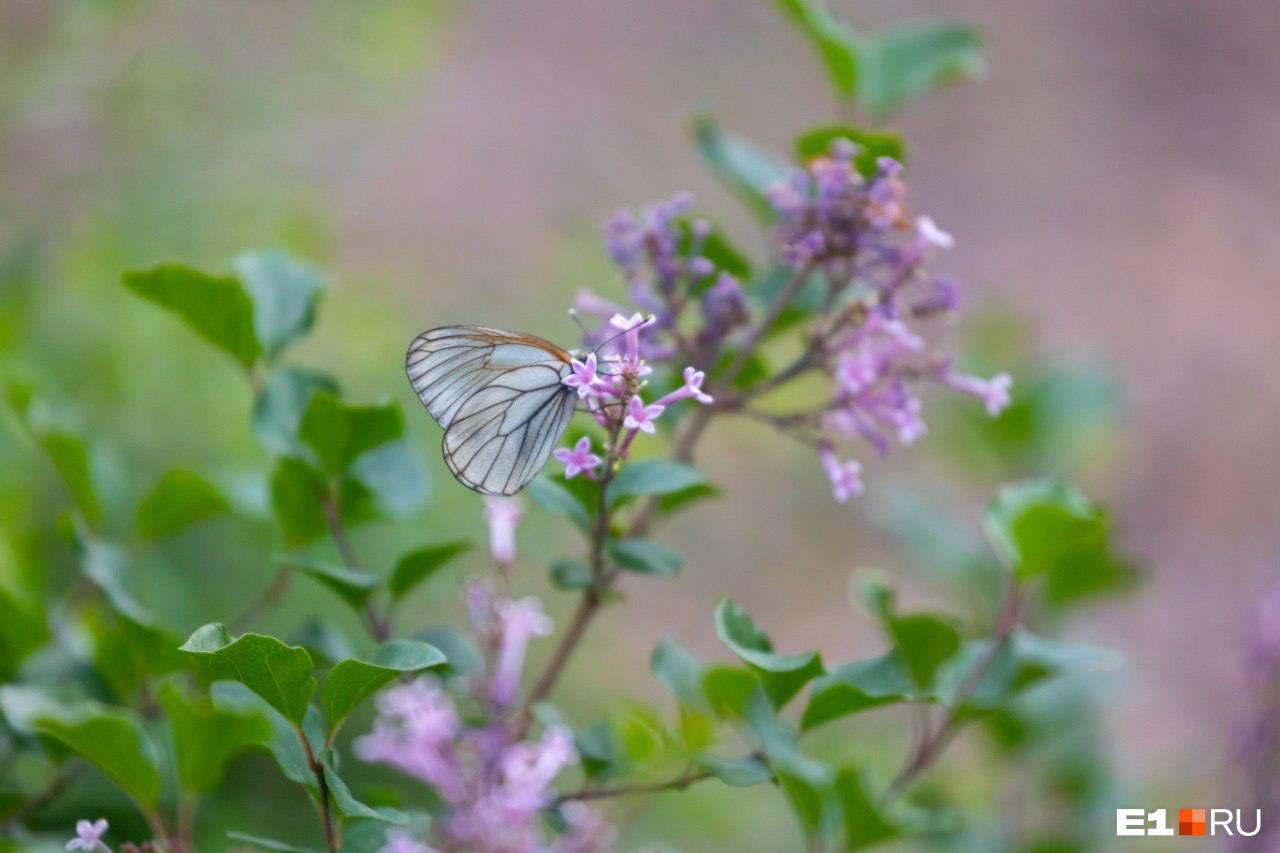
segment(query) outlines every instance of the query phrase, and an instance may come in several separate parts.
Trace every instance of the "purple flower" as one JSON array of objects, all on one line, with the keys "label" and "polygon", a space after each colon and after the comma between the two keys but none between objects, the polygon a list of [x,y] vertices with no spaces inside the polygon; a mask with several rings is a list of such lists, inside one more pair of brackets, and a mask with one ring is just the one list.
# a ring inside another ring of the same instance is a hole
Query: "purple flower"
[{"label": "purple flower", "polygon": [[466,788],[461,765],[451,743],[459,732],[459,720],[452,702],[432,679],[422,678],[390,689],[377,696],[378,715],[372,731],[354,741],[354,751],[362,760],[385,763],[429,784],[445,799],[453,802],[465,797]]},{"label": "purple flower", "polygon": [[930,283],[932,290],[930,294],[915,302],[911,307],[911,314],[917,318],[926,318],[938,314],[955,310],[959,305],[958,285],[954,279],[948,278],[937,278]]},{"label": "purple flower", "polygon": [[599,393],[597,386],[597,358],[594,352],[586,354],[585,360],[572,359],[571,364],[571,374],[562,380],[562,384],[576,389],[579,397],[584,400]]},{"label": "purple flower", "polygon": [[922,243],[944,249],[950,249],[954,247],[955,243],[954,237],[949,233],[939,228],[931,217],[921,216],[916,219],[916,230]]},{"label": "purple flower", "polygon": [[500,565],[506,566],[512,564],[516,558],[515,531],[524,514],[523,504],[512,497],[490,496],[485,498],[485,515],[488,523],[490,536],[490,548],[493,559]]},{"label": "purple flower", "polygon": [[[702,386],[705,380],[705,373],[689,366],[683,370],[684,385],[663,396],[654,405],[663,410],[676,402],[686,399],[693,399],[705,406],[714,402],[714,398],[702,390]],[[652,416],[660,415],[660,411]]]},{"label": "purple flower", "polygon": [[627,414],[624,420],[624,427],[629,430],[638,430],[654,435],[656,428],[653,421],[665,411],[665,406],[660,404],[646,405],[639,396],[633,395],[628,404]]},{"label": "purple flower", "polygon": [[580,473],[586,473],[589,477],[594,474],[594,470],[602,464],[603,460],[600,456],[591,453],[592,443],[590,437],[584,436],[577,441],[572,449],[566,448],[559,448],[554,451],[553,455],[555,459],[565,465],[565,473],[566,479],[572,479]]},{"label": "purple flower", "polygon": [[525,653],[531,637],[548,635],[553,627],[551,621],[542,610],[537,598],[527,597],[517,601],[499,601],[496,610],[500,624],[500,639],[498,653],[490,686],[490,698],[497,706],[512,707],[518,694]]},{"label": "purple flower", "polygon": [[825,445],[819,448],[819,457],[831,483],[833,497],[837,502],[844,503],[864,490],[860,477],[861,465],[856,460],[840,461],[831,447]]},{"label": "purple flower", "polygon": [[77,836],[65,844],[67,850],[81,849],[87,851],[106,851],[110,853],[110,849],[101,839],[108,829],[108,823],[104,817],[92,822],[82,819],[77,821],[75,829]]},{"label": "purple flower", "polygon": [[956,389],[973,395],[982,400],[989,415],[997,415],[1012,402],[1010,392],[1012,382],[1011,377],[1006,373],[1000,373],[988,379],[953,372],[948,362],[938,373],[937,377],[940,382]]}]

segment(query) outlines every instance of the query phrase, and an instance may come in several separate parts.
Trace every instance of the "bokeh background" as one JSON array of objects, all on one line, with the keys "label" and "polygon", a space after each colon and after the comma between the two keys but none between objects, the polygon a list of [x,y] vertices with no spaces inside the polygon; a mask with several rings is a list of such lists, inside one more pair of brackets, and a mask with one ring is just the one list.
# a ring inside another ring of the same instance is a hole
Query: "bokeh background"
[{"label": "bokeh background", "polygon": [[[26,376],[71,408],[101,444],[102,475],[126,494],[175,464],[232,474],[262,461],[246,425],[249,392],[224,360],[119,286],[119,271],[173,259],[219,270],[244,249],[279,244],[325,268],[335,279],[314,335],[293,357],[337,373],[352,399],[401,398],[435,476],[428,509],[406,526],[361,529],[357,544],[382,560],[413,539],[483,535],[480,499],[454,485],[437,461],[438,430],[414,403],[400,368],[404,344],[422,328],[454,321],[520,328],[571,344],[577,334],[564,313],[580,286],[622,296],[600,247],[599,224],[618,204],[635,205],[685,188],[744,245],[757,250],[760,234],[693,153],[688,122],[697,113],[782,152],[796,131],[836,116],[827,85],[808,48],[768,4],[726,0],[487,2],[194,2],[3,0],[0,4],[0,371]],[[1280,168],[1279,15],[1259,2],[832,1],[835,12],[856,27],[927,16],[969,20],[985,30],[989,76],[911,106],[894,122],[911,144],[914,204],[955,234],[959,247],[941,262],[966,282],[967,310],[955,334],[962,340],[985,328],[1027,363],[1065,365],[1104,377],[1109,397],[1088,438],[1052,461],[1113,507],[1127,549],[1144,564],[1144,585],[1073,620],[1070,636],[1124,652],[1105,705],[1107,741],[1123,783],[1147,806],[1247,805],[1235,758],[1245,717],[1245,655],[1255,599],[1280,572],[1280,395],[1274,367],[1280,355]],[[960,608],[894,538],[891,503],[936,501],[972,527],[998,473],[947,441],[944,418],[920,447],[867,466],[868,493],[853,506],[833,505],[816,462],[750,424],[721,424],[698,460],[728,496],[681,517],[669,533],[690,559],[681,580],[629,583],[626,603],[597,624],[560,697],[582,719],[625,696],[659,697],[646,666],[652,644],[668,631],[705,656],[720,656],[709,616],[718,597],[731,594],[792,651],[815,646],[835,660],[876,650],[873,632],[846,592],[851,570],[874,564],[903,584],[908,602]],[[265,537],[231,520],[184,534],[144,567],[140,594],[178,634],[237,610],[272,574],[255,560]],[[629,846],[663,839],[683,849],[786,849],[795,836],[779,797],[707,790],[624,809]],[[53,525],[59,487],[11,429],[0,430],[0,510],[18,549]],[[533,511],[522,534],[525,584],[562,615],[569,601],[545,587],[545,565],[570,545],[559,521]],[[403,628],[454,618],[461,576],[485,563],[480,553],[420,595]],[[335,600],[301,580],[271,622],[284,631],[308,614],[345,625]],[[270,785],[267,758],[237,764],[241,785]],[[241,827],[267,831],[277,815],[242,802]],[[279,800],[306,810],[301,796],[280,789]],[[964,747],[943,768],[965,767]]]}]

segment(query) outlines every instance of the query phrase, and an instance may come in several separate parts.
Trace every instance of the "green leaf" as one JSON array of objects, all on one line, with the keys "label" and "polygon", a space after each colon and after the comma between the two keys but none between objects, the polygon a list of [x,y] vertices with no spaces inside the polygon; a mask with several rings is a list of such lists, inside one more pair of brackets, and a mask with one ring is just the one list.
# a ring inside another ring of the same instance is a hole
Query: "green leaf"
[{"label": "green leaf", "polygon": [[584,504],[561,482],[548,476],[544,475],[533,480],[526,489],[526,493],[536,504],[549,511],[565,516],[584,532],[590,529],[590,517]]},{"label": "green leaf", "polygon": [[273,513],[281,527],[286,544],[292,546],[305,544],[328,530],[321,499],[327,490],[322,476],[303,460],[293,457],[281,457],[276,462],[270,478],[270,494]]},{"label": "green leaf", "polygon": [[381,584],[381,578],[373,574],[349,569],[344,566],[327,564],[314,561],[289,558],[285,561],[289,567],[301,572],[323,584],[354,608],[362,608],[372,594]]},{"label": "green leaf", "polygon": [[654,649],[650,658],[650,669],[654,676],[675,695],[682,705],[690,708],[699,709],[706,707],[707,703],[703,693],[703,668],[695,657],[670,637],[664,637]]},{"label": "green leaf", "polygon": [[717,607],[715,615],[717,635],[724,644],[760,674],[764,687],[775,707],[783,706],[809,681],[824,672],[818,652],[784,655],[775,653],[770,640],[754,623],[743,609],[728,599],[722,599]]},{"label": "green leaf", "polygon": [[576,590],[588,588],[592,583],[592,579],[589,569],[579,561],[571,559],[562,559],[555,562],[550,569],[550,578],[553,585],[562,590]]},{"label": "green leaf", "polygon": [[438,649],[424,642],[404,640],[393,640],[378,646],[366,660],[350,659],[341,661],[330,670],[321,687],[320,703],[330,730],[335,731],[355,707],[383,686],[401,674],[416,672],[446,663],[445,655]]},{"label": "green leaf", "polygon": [[662,514],[671,513],[706,499],[720,496],[722,490],[708,483],[702,483],[660,496],[658,502],[658,509]]},{"label": "green leaf", "polygon": [[374,809],[357,800],[334,768],[332,752],[323,746],[323,727],[318,710],[313,707],[307,708],[304,724],[291,723],[258,696],[248,691],[241,683],[219,682],[210,686],[215,707],[243,712],[257,709],[265,714],[272,729],[271,737],[260,745],[271,753],[286,778],[305,787],[315,799],[318,795],[317,779],[309,763],[299,735],[302,731],[322,767],[328,788],[340,816],[350,819],[370,819],[396,824],[407,823],[407,816],[393,809]]},{"label": "green leaf", "polygon": [[0,687],[0,708],[11,725],[20,730],[33,732],[50,738],[96,767],[145,809],[153,809],[159,802],[161,779],[153,746],[145,736],[140,718],[127,709],[108,707],[95,702],[83,702],[73,706],[62,705],[35,688],[11,685]]},{"label": "green leaf", "polygon": [[233,266],[253,303],[253,318],[256,335],[266,357],[272,360],[285,346],[306,334],[314,322],[316,302],[328,284],[327,279],[316,270],[277,248],[242,254],[234,260]]},{"label": "green leaf", "polygon": [[837,94],[846,99],[852,99],[857,92],[859,79],[859,52],[856,37],[829,12],[823,0],[777,0],[778,7],[792,19],[817,50]]},{"label": "green leaf", "polygon": [[807,730],[829,721],[883,705],[907,700],[916,693],[912,678],[898,651],[894,650],[880,657],[844,664],[815,680],[801,723],[801,729]]},{"label": "green leaf", "polygon": [[304,452],[304,446],[298,438],[298,432],[304,412],[313,394],[319,391],[326,391],[336,395],[339,391],[338,383],[326,373],[290,366],[279,366],[270,371],[262,389],[255,399],[252,416],[252,424],[255,435],[266,449],[277,454],[300,455]]},{"label": "green leaf", "polygon": [[469,549],[471,544],[463,539],[415,549],[405,554],[400,558],[388,579],[388,587],[393,601],[397,601],[418,585],[432,576],[451,560]]},{"label": "green leaf", "polygon": [[901,830],[885,816],[877,804],[877,798],[871,795],[862,773],[856,767],[849,767],[837,772],[834,783],[835,793],[843,820],[848,850],[859,850],[897,836]]},{"label": "green leaf", "polygon": [[404,432],[403,414],[395,402],[362,406],[346,405],[332,393],[321,390],[313,394],[303,414],[299,429],[299,439],[316,454],[322,469],[332,476],[342,475],[362,453],[399,438]]},{"label": "green leaf", "polygon": [[164,538],[193,523],[229,511],[230,505],[219,489],[194,472],[182,469],[174,469],[165,473],[149,493],[143,497],[136,512],[135,529],[142,538],[152,540]]},{"label": "green leaf", "polygon": [[310,655],[301,647],[287,645],[275,637],[250,633],[233,640],[221,623],[211,623],[195,631],[181,648],[203,667],[214,678],[228,678],[242,683],[294,724],[301,724],[316,686]]},{"label": "green leaf", "polygon": [[163,628],[139,622],[120,612],[114,606],[110,609],[92,608],[81,612],[81,623],[91,644],[93,669],[119,704],[132,704],[144,700],[154,677],[185,668],[187,662],[178,650],[180,640]]},{"label": "green leaf", "polygon": [[101,523],[103,512],[101,503],[95,489],[90,471],[89,449],[83,439],[68,432],[52,430],[38,433],[37,440],[58,471],[74,504],[91,528],[97,529]]},{"label": "green leaf", "polygon": [[677,576],[683,567],[684,559],[681,555],[651,540],[635,538],[609,543],[607,549],[611,558],[626,570],[640,574],[668,577]]},{"label": "green leaf", "polygon": [[979,30],[971,26],[939,22],[895,26],[879,32],[862,43],[862,72],[858,87],[860,100],[871,113],[884,118],[910,101],[930,93],[947,84],[977,77],[985,70]]},{"label": "green leaf", "polygon": [[126,578],[128,567],[126,554],[119,546],[88,534],[81,530],[77,534],[77,543],[81,549],[80,567],[83,574],[100,589],[115,612],[140,625],[155,626],[156,622],[153,614],[137,601],[127,587]]},{"label": "green leaf", "polygon": [[1035,480],[1011,484],[1002,488],[988,506],[984,518],[984,527],[998,554],[1019,578],[1044,577],[1046,601],[1058,607],[1114,589],[1130,586],[1137,577],[1133,566],[1113,552],[1110,541],[1111,519],[1105,510],[1092,502],[1075,487],[1060,481]]},{"label": "green leaf", "polygon": [[795,139],[795,151],[799,160],[806,163],[814,159],[827,156],[832,143],[839,139],[846,139],[856,144],[858,149],[854,162],[857,169],[864,177],[869,178],[876,174],[879,168],[877,161],[880,157],[888,157],[905,164],[905,145],[901,135],[885,131],[871,131],[845,125],[825,125],[808,130]]},{"label": "green leaf", "polygon": [[261,353],[254,327],[254,305],[237,278],[212,276],[178,264],[166,264],[148,270],[127,272],[123,276],[124,286],[137,295],[176,314],[207,341],[230,355],[245,369],[252,368]]},{"label": "green leaf", "polygon": [[960,635],[949,619],[930,613],[897,614],[895,607],[895,594],[891,588],[874,581],[868,584],[864,593],[873,612],[879,617],[886,632],[893,643],[918,690],[924,692],[931,688],[937,669],[960,649]]},{"label": "green leaf", "polygon": [[788,169],[782,162],[772,155],[730,134],[722,132],[714,120],[706,116],[695,119],[693,127],[694,139],[699,153],[719,179],[747,205],[758,218],[765,222],[772,222],[777,216],[765,195],[768,189],[787,177]]},{"label": "green leaf", "polygon": [[706,668],[702,678],[702,693],[718,715],[725,718],[741,718],[744,714],[749,697],[761,686],[761,678],[753,671],[734,666],[720,665]]},{"label": "green leaf", "polygon": [[[1032,687],[1069,672],[1096,671],[1116,668],[1121,661],[1116,654],[1090,646],[1068,643],[1038,636],[1021,629],[1012,633],[999,647],[977,683],[963,700],[964,711],[969,714],[1000,708]],[[962,652],[939,678],[938,695],[946,705],[954,706],[961,701],[961,690],[966,688],[975,668],[990,655],[992,639],[986,638],[967,643]]]},{"label": "green leaf", "polygon": [[405,438],[382,445],[362,454],[351,467],[351,481],[357,482],[370,493],[378,509],[393,516],[403,518],[411,515],[421,508],[428,496],[429,472],[417,447]]},{"label": "green leaf", "polygon": [[892,618],[889,630],[902,657],[918,688],[925,690],[931,685],[937,669],[960,649],[960,633],[945,620],[935,615],[924,613],[917,613]]},{"label": "green leaf", "polygon": [[201,794],[213,791],[221,781],[230,762],[242,752],[270,737],[271,729],[267,720],[262,714],[251,712],[235,712],[216,708],[209,698],[191,696],[173,679],[162,684],[157,694],[157,699],[172,727],[179,784],[188,793]]},{"label": "green leaf", "polygon": [[710,754],[704,753],[697,756],[696,761],[700,766],[709,771],[719,780],[732,787],[749,787],[773,780],[773,774],[765,763],[753,756],[734,759],[724,759]]},{"label": "green leaf", "polygon": [[706,484],[705,477],[695,468],[687,464],[665,460],[642,460],[623,465],[609,486],[610,503],[615,506],[629,498],[646,495],[669,495]]},{"label": "green leaf", "polygon": [[0,651],[0,681],[7,681],[16,674],[22,661],[45,644],[50,637],[45,608],[23,588],[12,555],[0,538]]}]

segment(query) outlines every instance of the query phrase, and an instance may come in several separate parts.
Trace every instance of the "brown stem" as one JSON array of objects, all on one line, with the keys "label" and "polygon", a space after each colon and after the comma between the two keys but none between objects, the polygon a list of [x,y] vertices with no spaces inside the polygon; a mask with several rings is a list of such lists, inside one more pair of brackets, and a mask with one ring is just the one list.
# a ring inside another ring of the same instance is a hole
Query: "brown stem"
[{"label": "brown stem", "polygon": [[[337,497],[337,487],[331,487],[329,491],[320,496],[323,513],[333,541],[346,568],[353,572],[362,573],[360,562],[343,523]],[[378,642],[384,642],[391,638],[390,619],[379,613],[371,600],[366,600],[363,613],[368,631]]]},{"label": "brown stem", "polygon": [[175,829],[176,837],[175,841],[180,851],[195,851],[194,837],[196,801],[188,796],[182,796],[179,800],[176,811]]},{"label": "brown stem", "polygon": [[965,721],[958,716],[964,701],[971,697],[991,667],[1018,622],[1023,599],[1022,590],[1016,579],[1011,579],[999,619],[992,636],[990,646],[974,666],[957,692],[951,708],[937,728],[920,739],[886,792],[885,801],[891,800],[897,796],[923,771],[935,762],[959,731]]},{"label": "brown stem", "polygon": [[570,801],[594,800],[629,795],[661,792],[671,790],[681,790],[697,782],[712,778],[712,772],[704,771],[690,772],[664,782],[624,785],[606,788],[594,788],[584,789],[559,796],[553,801],[553,805],[557,806]]},{"label": "brown stem", "polygon": [[295,724],[294,729],[303,747],[309,767],[316,778],[319,801],[319,809],[324,829],[327,850],[331,853],[335,853],[341,847],[336,835],[330,803],[331,799],[323,763],[317,759],[307,737],[301,728]]}]

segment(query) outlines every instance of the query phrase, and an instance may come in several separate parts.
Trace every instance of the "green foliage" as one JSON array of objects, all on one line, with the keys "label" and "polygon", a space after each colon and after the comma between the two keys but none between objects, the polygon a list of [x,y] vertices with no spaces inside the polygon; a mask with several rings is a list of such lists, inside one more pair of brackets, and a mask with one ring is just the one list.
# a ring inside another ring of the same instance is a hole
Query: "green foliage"
[{"label": "green foliage", "polygon": [[16,674],[23,660],[43,646],[49,637],[49,629],[45,612],[36,598],[23,587],[11,554],[4,542],[0,539],[0,649],[4,650],[0,657],[0,679],[7,680]]},{"label": "green foliage", "polygon": [[331,377],[321,372],[290,366],[280,366],[272,370],[255,400],[252,417],[253,431],[264,447],[274,453],[300,456],[304,451],[304,446],[299,439],[298,432],[304,412],[313,394],[318,391],[325,391],[337,395],[338,383]]},{"label": "green foliage", "polygon": [[316,686],[312,671],[312,660],[304,648],[288,645],[273,637],[250,633],[233,640],[221,623],[213,623],[196,630],[181,648],[207,676],[217,679],[231,679],[242,683],[292,723],[301,724]]},{"label": "green foliage", "polygon": [[431,577],[450,561],[470,548],[470,543],[459,540],[419,548],[404,554],[397,562],[387,582],[388,588],[393,600],[398,600],[410,592],[418,585]]},{"label": "green foliage", "polygon": [[770,640],[740,607],[727,599],[723,599],[717,607],[715,615],[717,637],[732,651],[742,659],[759,675],[765,690],[775,707],[783,706],[812,679],[824,672],[818,652],[784,655],[775,653]]},{"label": "green foliage", "polygon": [[884,705],[907,700],[916,694],[917,689],[900,653],[896,649],[879,657],[843,664],[815,680],[800,725],[806,730],[832,720]]},{"label": "green foliage", "polygon": [[319,390],[312,394],[299,424],[299,439],[314,452],[322,470],[331,476],[341,476],[364,453],[400,437],[404,431],[403,415],[398,405],[391,403],[363,406],[346,405],[331,392]]},{"label": "green foliage", "polygon": [[58,703],[34,688],[9,685],[0,688],[0,710],[14,728],[47,737],[89,762],[122,789],[143,809],[153,809],[160,799],[161,779],[154,748],[144,732],[141,720],[135,713],[122,709],[108,707],[95,702],[81,702],[71,706]]},{"label": "green foliage", "polygon": [[822,0],[777,0],[778,6],[797,26],[819,54],[834,90],[841,99],[854,102],[874,116],[884,119],[908,103],[953,82],[974,78],[984,71],[980,35],[974,27],[956,24],[933,22],[894,26],[870,35],[857,34],[831,14]]},{"label": "green foliage", "polygon": [[632,538],[608,544],[607,550],[610,557],[624,569],[635,573],[666,577],[673,577],[678,575],[683,567],[684,558],[670,549],[651,540],[639,538]]},{"label": "green foliage", "polygon": [[351,606],[358,609],[363,607],[372,595],[381,585],[381,580],[378,576],[341,566],[309,560],[298,560],[294,559],[287,562],[288,566],[316,580],[331,590]]},{"label": "green foliage", "polygon": [[1018,578],[1043,578],[1046,601],[1057,608],[1104,592],[1127,587],[1137,578],[1133,566],[1116,554],[1110,541],[1111,521],[1105,510],[1092,502],[1077,488],[1061,481],[1037,480],[1004,486],[988,506],[984,518],[984,527],[997,553]]},{"label": "green foliage", "polygon": [[124,273],[123,283],[131,292],[177,315],[205,340],[232,357],[246,370],[252,368],[261,354],[261,347],[254,328],[254,304],[236,277],[213,276],[179,264],[165,264],[151,269]]},{"label": "green foliage", "polygon": [[702,683],[703,694],[718,715],[728,718],[740,718],[744,716],[747,704],[750,698],[761,686],[761,678],[755,671],[733,666],[722,665],[708,667],[703,674]]},{"label": "green foliage", "polygon": [[[721,228],[709,221],[710,228],[705,235],[699,254],[709,260],[718,271],[732,275],[740,280],[747,280],[753,274],[750,259],[732,242]],[[681,235],[680,254],[686,254],[690,251],[693,241],[692,220],[683,217],[675,223]],[[716,278],[708,277],[692,292],[699,293],[714,284]]]},{"label": "green foliage", "polygon": [[834,89],[843,98],[852,99],[858,92],[860,55],[856,39],[828,10],[823,0],[777,0],[777,4],[785,14],[789,15],[818,51]]},{"label": "green foliage", "polygon": [[960,634],[948,618],[927,613],[900,614],[896,612],[892,589],[874,582],[869,583],[865,594],[872,608],[898,653],[917,690],[924,693],[933,686],[935,674],[941,665],[960,649]]},{"label": "green foliage", "polygon": [[402,674],[417,672],[446,663],[445,655],[438,649],[424,642],[403,640],[394,640],[381,644],[369,656],[367,660],[349,659],[337,663],[326,676],[321,688],[320,703],[330,730],[336,730],[355,707],[383,686]]},{"label": "green foliage", "polygon": [[889,116],[909,102],[932,92],[945,85],[979,76],[985,68],[979,31],[974,27],[947,23],[929,22],[892,27],[877,33],[862,43],[862,72],[859,88],[859,99],[873,115]]},{"label": "green foliage", "polygon": [[773,774],[764,762],[753,756],[735,759],[724,759],[704,752],[696,758],[699,765],[710,772],[723,783],[732,787],[750,787],[774,780]]},{"label": "green foliage", "polygon": [[834,782],[834,790],[838,801],[846,838],[846,850],[859,850],[894,837],[899,833],[898,827],[885,816],[867,785],[863,774],[855,767],[848,767],[838,772]]},{"label": "green foliage", "polygon": [[241,254],[232,264],[244,288],[252,298],[254,329],[264,355],[269,361],[288,345],[308,333],[314,321],[317,300],[328,285],[327,279],[318,271],[294,258],[280,248]]},{"label": "green foliage", "polygon": [[218,488],[194,472],[183,469],[174,469],[165,473],[152,489],[142,499],[136,511],[135,528],[140,537],[151,540],[165,538],[194,523],[230,510],[230,504]]},{"label": "green foliage", "polygon": [[762,222],[774,221],[775,213],[766,196],[766,190],[787,176],[787,168],[783,162],[746,141],[722,131],[714,120],[704,115],[695,120],[693,127],[694,140],[700,155],[717,176]]},{"label": "green foliage", "polygon": [[706,484],[705,477],[695,468],[683,463],[666,460],[639,460],[623,466],[609,486],[609,496],[611,504],[616,506],[628,499],[638,496],[657,495],[671,495]]},{"label": "green foliage", "polygon": [[172,728],[178,782],[184,791],[193,794],[204,794],[213,791],[221,781],[230,763],[241,753],[271,736],[270,725],[261,713],[218,709],[209,698],[193,696],[177,681],[171,680],[164,683],[158,692],[157,699]]},{"label": "green foliage", "polygon": [[588,532],[591,527],[589,511],[582,501],[567,487],[563,481],[544,474],[532,481],[526,489],[525,493],[532,501],[548,511],[565,516],[583,532]]}]

